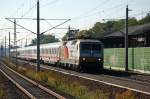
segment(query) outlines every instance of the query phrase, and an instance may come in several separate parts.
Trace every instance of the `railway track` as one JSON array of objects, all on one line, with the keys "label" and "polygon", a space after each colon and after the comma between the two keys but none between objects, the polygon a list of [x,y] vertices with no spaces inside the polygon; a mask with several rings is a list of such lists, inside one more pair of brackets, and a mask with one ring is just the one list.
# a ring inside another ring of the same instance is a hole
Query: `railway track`
[{"label": "railway track", "polygon": [[33,99],[66,99],[66,98],[54,92],[49,89],[48,89],[45,87],[44,87],[41,85],[35,82],[20,74],[8,67],[4,64],[1,61],[0,64],[0,72],[1,72],[14,84],[30,98]]},{"label": "railway track", "polygon": [[[41,67],[45,69],[49,69],[55,71],[65,74],[78,77],[85,79],[92,80],[90,81],[95,81],[101,83],[113,86],[125,89],[133,90],[132,91],[141,93],[143,94],[150,95],[150,76],[146,75],[145,76],[143,75],[138,75],[138,78],[136,78],[135,74],[134,76],[130,75],[125,75],[124,77],[122,76],[118,77],[120,76],[111,76],[109,73],[109,75],[101,73],[92,74],[88,73],[81,73],[69,70],[66,70],[59,68],[46,65],[41,65]],[[31,65],[36,66],[36,64],[30,62]],[[145,77],[144,80],[141,78],[139,77]],[[147,81],[146,79],[147,77]]]}]

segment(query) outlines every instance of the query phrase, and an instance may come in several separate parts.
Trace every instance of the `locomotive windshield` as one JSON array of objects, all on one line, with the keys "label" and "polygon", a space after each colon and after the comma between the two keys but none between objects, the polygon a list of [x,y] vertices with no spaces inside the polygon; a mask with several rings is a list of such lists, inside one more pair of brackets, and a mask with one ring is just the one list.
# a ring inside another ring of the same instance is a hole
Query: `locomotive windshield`
[{"label": "locomotive windshield", "polygon": [[80,55],[83,56],[95,56],[99,57],[101,52],[101,44],[99,43],[81,43],[80,46]]},{"label": "locomotive windshield", "polygon": [[99,44],[94,44],[90,43],[92,44],[81,44],[81,49],[82,51],[91,50],[95,50],[100,51],[101,49],[101,45]]}]

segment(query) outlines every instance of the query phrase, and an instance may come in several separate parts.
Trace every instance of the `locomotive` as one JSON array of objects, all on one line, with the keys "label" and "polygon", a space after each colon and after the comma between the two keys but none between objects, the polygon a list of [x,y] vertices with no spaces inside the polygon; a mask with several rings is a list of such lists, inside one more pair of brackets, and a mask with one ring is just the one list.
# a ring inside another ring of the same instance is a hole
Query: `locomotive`
[{"label": "locomotive", "polygon": [[[77,40],[73,40],[67,41],[54,43],[42,44],[40,46],[40,58],[41,62],[42,62],[55,65],[61,67],[70,68],[74,70],[78,70],[95,69],[99,69],[97,70],[103,69],[103,45],[99,40],[81,39],[75,39]],[[27,46],[29,47],[17,48],[17,58],[33,61],[36,61],[37,57],[37,47],[35,46]],[[15,57],[15,49],[12,49],[11,52],[12,56]]]}]

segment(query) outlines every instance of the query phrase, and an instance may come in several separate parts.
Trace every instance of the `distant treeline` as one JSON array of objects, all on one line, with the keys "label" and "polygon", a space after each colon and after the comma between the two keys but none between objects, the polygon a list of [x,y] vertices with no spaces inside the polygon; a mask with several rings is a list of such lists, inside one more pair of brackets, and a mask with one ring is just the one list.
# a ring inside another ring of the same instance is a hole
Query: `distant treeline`
[{"label": "distant treeline", "polygon": [[[40,44],[44,44],[49,43],[58,42],[60,40],[54,37],[56,36],[50,35],[41,35],[40,38]],[[36,38],[32,40],[30,45],[28,46],[36,45],[37,43],[37,38]]]},{"label": "distant treeline", "polygon": [[[76,38],[83,38],[87,39],[85,38],[95,39],[99,39],[101,38],[108,33],[112,32],[117,31],[124,28],[125,26],[125,20],[123,19],[116,21],[108,21],[104,23],[98,22],[95,23],[93,27],[88,30],[83,30],[79,31],[76,35]],[[139,20],[138,20],[135,18],[134,17],[130,18],[129,17],[128,25],[131,26],[139,25],[144,24],[150,23],[150,14],[147,14],[145,17]],[[63,38],[63,40],[66,40],[67,36],[67,33]]]},{"label": "distant treeline", "polygon": [[[105,35],[108,33],[116,31],[124,28],[125,26],[125,20],[123,19],[116,21],[108,21],[104,23],[100,22],[96,22],[93,27],[87,30],[83,30],[79,31],[76,35],[76,38],[89,39],[100,39]],[[137,20],[137,19],[133,17],[131,18],[129,18],[128,25],[131,26],[139,25],[144,24],[150,23],[150,14],[148,13],[145,17],[139,20]],[[60,40],[54,37],[56,36],[48,35],[42,35],[40,39],[40,43],[42,44],[47,43],[57,42]],[[36,37],[35,39],[32,40],[31,45],[36,45],[37,41]],[[62,39],[62,40],[66,40],[67,38],[68,33],[66,33],[66,34]]]}]

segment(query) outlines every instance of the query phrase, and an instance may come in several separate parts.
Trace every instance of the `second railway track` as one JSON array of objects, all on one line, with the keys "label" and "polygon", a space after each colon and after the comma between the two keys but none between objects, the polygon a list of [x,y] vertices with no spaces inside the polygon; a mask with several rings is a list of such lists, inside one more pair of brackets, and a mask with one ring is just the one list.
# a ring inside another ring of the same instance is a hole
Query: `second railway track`
[{"label": "second railway track", "polygon": [[35,82],[20,74],[16,72],[10,68],[6,66],[6,65],[1,62],[0,63],[0,72],[1,72],[13,83],[22,91],[29,97],[33,99],[64,99],[66,98],[50,90]]}]

